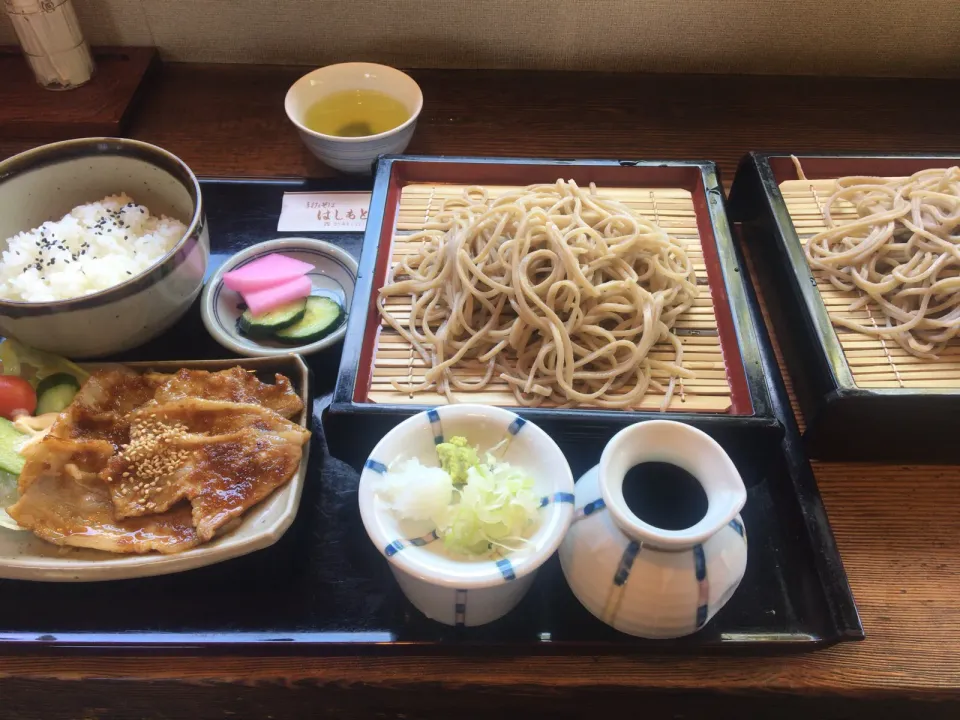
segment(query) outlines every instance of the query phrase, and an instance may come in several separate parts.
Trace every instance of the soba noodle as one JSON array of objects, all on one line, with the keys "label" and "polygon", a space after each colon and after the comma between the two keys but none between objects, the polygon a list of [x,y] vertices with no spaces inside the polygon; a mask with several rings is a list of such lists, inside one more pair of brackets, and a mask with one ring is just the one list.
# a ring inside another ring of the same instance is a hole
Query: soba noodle
[{"label": "soba noodle", "polygon": [[[393,382],[397,390],[413,393],[435,388],[453,402],[455,391],[482,391],[496,376],[507,383],[521,406],[587,404],[607,408],[636,407],[650,388],[665,393],[663,407],[667,407],[677,378],[694,376],[682,368],[682,344],[671,331],[678,316],[690,307],[698,291],[693,267],[681,244],[657,226],[617,202],[578,187],[572,180],[552,185],[537,185],[511,192],[491,201],[483,188],[468,188],[460,199],[448,201],[435,219],[409,241],[422,241],[417,252],[399,261],[377,298],[383,319],[411,344],[428,366],[422,384]],[[651,349],[664,340],[672,349],[652,357]],[[410,305],[402,307],[389,298],[409,298]]]},{"label": "soba noodle", "polygon": [[[824,205],[824,216],[828,229],[807,240],[806,253],[810,266],[819,271],[837,288],[844,291],[862,290],[862,296],[846,309],[847,314],[831,316],[834,324],[871,336],[893,339],[908,352],[916,357],[934,359],[960,331],[960,168],[922,170],[908,178],[847,177],[837,180],[837,190]],[[843,201],[854,204],[859,218],[838,224],[831,215]],[[878,307],[886,321],[874,322],[871,313]],[[867,309],[866,318],[853,314]]]}]

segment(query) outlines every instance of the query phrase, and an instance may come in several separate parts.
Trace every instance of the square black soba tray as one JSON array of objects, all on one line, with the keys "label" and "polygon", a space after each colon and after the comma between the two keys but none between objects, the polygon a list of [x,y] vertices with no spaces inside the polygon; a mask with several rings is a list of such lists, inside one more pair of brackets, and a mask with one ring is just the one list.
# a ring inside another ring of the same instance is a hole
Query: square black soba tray
[{"label": "square black soba tray", "polygon": [[[731,217],[740,224],[741,234],[757,264],[761,286],[782,347],[805,422],[804,442],[811,456],[827,460],[934,463],[960,462],[960,446],[955,441],[954,420],[960,412],[960,363],[955,362],[960,343],[952,342],[943,356],[930,362],[912,357],[893,341],[878,339],[835,325],[831,317],[846,314],[884,325],[883,315],[869,309],[851,312],[846,309],[861,296],[855,292],[841,292],[811,270],[802,247],[807,238],[826,227],[825,209],[838,177],[904,177],[928,168],[947,168],[960,164],[959,155],[878,155],[827,154],[803,155],[752,153],[742,159],[730,194]],[[852,206],[836,210],[852,217],[856,214]]]}]

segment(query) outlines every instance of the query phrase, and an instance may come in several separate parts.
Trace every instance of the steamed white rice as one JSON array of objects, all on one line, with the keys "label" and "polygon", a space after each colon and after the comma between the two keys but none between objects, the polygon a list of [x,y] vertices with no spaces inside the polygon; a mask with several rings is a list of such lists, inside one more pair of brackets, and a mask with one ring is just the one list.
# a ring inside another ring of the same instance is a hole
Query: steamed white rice
[{"label": "steamed white rice", "polygon": [[186,226],[177,219],[153,216],[146,207],[135,203],[128,195],[121,193],[75,208],[59,221],[47,221],[38,228],[20,233],[8,239],[0,264],[0,298],[23,302],[46,302],[69,299],[104,290],[128,280],[154,265],[179,242],[186,232]]}]

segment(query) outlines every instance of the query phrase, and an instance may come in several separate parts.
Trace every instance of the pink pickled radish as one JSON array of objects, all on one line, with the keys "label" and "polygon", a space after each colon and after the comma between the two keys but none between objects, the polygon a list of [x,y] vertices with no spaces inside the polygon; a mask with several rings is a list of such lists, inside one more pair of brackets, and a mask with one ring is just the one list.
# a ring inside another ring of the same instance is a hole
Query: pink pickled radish
[{"label": "pink pickled radish", "polygon": [[276,286],[293,280],[304,275],[314,269],[313,265],[278,253],[274,253],[258,259],[242,267],[224,274],[223,279],[224,285],[231,290],[244,293]]},{"label": "pink pickled radish", "polygon": [[243,297],[249,309],[255,316],[263,314],[292,301],[309,296],[312,289],[312,284],[309,278],[305,276],[301,276],[282,284],[259,290],[243,293]]}]

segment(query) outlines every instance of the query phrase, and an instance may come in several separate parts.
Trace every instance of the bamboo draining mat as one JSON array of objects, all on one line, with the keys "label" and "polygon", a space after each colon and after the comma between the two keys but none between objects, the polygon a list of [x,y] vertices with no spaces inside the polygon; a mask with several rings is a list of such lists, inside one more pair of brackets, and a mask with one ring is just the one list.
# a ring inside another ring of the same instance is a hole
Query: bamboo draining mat
[{"label": "bamboo draining mat", "polygon": [[[894,340],[869,337],[838,326],[834,326],[856,385],[862,388],[917,388],[960,389],[960,343],[951,346],[934,361],[917,358],[906,352]],[[780,190],[793,223],[803,245],[812,236],[826,229],[823,211],[826,202],[833,193],[836,181],[832,179],[815,180],[792,180],[781,183]],[[876,324],[884,323],[884,315],[873,301],[865,308],[851,314],[845,310],[850,304],[861,296],[861,292],[844,292],[837,289],[818,273],[814,273],[821,296],[831,317],[843,315],[872,320]],[[854,206],[847,201],[833,205],[832,215],[837,220],[842,221],[857,218]]]},{"label": "bamboo draining mat", "polygon": [[[689,311],[679,318],[675,329],[684,347],[684,366],[696,373],[696,378],[679,382],[668,409],[677,411],[726,412],[731,406],[731,390],[727,376],[701,249],[691,192],[679,189],[598,189],[602,194],[625,203],[635,211],[655,221],[670,234],[688,243],[686,249],[694,264],[701,288],[701,294]],[[441,405],[446,403],[446,398],[437,392],[422,392],[411,395],[394,387],[392,380],[417,383],[422,381],[426,365],[403,338],[382,321],[367,400],[379,403]],[[412,184],[403,187],[393,246],[392,265],[402,256],[416,251],[417,244],[405,239],[413,233],[422,230],[429,219],[439,212],[444,200],[461,196],[465,186],[451,185]],[[494,378],[483,392],[461,392],[454,394],[458,401],[515,407],[519,404],[505,383]],[[663,402],[663,394],[650,390],[638,409],[658,410]],[[409,299],[393,298],[388,305],[402,323],[410,305]],[[672,348],[665,344],[654,347],[653,358],[672,359]],[[488,192],[492,198],[515,188],[489,185]],[[483,375],[478,365],[475,374]]]}]

